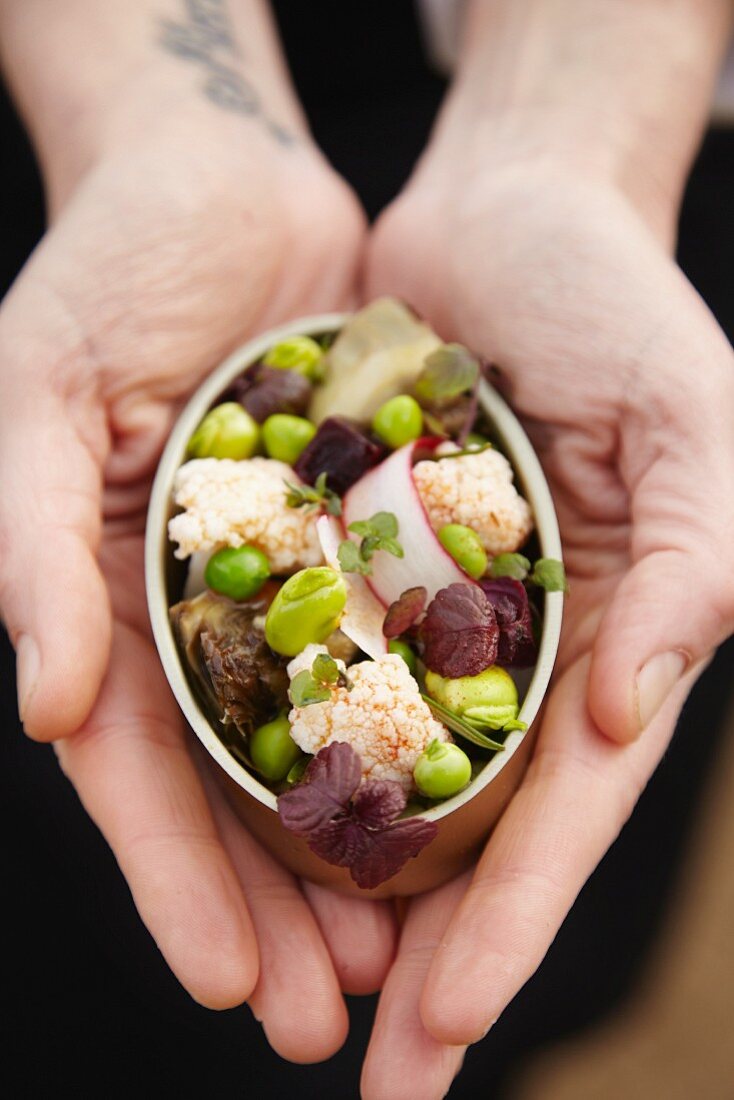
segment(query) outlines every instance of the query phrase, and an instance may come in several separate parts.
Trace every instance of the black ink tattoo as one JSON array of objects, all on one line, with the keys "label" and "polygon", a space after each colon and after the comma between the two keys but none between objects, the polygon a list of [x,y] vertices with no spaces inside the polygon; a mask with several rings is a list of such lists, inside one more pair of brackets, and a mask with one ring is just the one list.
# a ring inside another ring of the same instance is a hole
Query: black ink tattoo
[{"label": "black ink tattoo", "polygon": [[242,54],[234,37],[226,7],[226,0],[183,0],[186,19],[180,23],[165,19],[162,23],[161,46],[170,54],[199,65],[205,74],[203,91],[209,100],[224,109],[248,116],[260,118],[272,136],[282,145],[292,145],[296,138],[286,129],[269,117],[253,84],[234,68],[232,62],[242,64]]}]

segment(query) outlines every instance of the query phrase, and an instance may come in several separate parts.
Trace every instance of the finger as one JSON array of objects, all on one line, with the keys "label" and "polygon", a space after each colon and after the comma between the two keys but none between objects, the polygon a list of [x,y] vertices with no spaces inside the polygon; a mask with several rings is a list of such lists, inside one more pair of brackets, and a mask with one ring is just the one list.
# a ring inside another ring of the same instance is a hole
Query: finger
[{"label": "finger", "polygon": [[[3,390],[0,402],[0,467],[4,484],[0,500],[0,611],[17,652],[19,708],[25,729],[34,739],[51,740],[70,734],[85,720],[94,702],[107,664],[111,627],[107,591],[94,557],[100,533],[100,463],[93,450],[105,434],[89,380],[72,383],[79,389],[72,399],[66,391],[73,386],[63,367],[43,371],[19,351],[5,318],[12,303],[4,306],[0,332],[0,362]],[[90,430],[87,440],[80,438],[74,416]]]},{"label": "finger", "polygon": [[704,367],[707,377],[680,386],[674,373],[667,384],[675,395],[667,400],[664,389],[643,404],[648,412],[643,423],[637,415],[626,432],[630,442],[623,444],[622,469],[631,491],[633,567],[622,581],[603,619],[595,642],[589,688],[589,709],[596,723],[606,735],[621,742],[633,739],[647,726],[688,667],[708,657],[734,629],[734,498],[731,491],[734,466],[734,364],[727,350],[717,370],[713,354]]},{"label": "finger", "polygon": [[253,1013],[262,1024],[269,1043],[278,1054],[292,1062],[313,1063],[327,1059],[342,1046],[348,1031],[348,1017],[332,962],[316,921],[294,877],[277,863],[246,831],[225,801],[208,773],[205,778],[219,829],[236,870],[248,903],[257,937],[261,961],[259,979],[249,1001]]},{"label": "finger", "polygon": [[363,1100],[438,1100],[446,1094],[463,1061],[465,1047],[445,1045],[431,1036],[423,1026],[419,1012],[419,1003],[427,972],[453,913],[468,885],[469,875],[464,876],[428,894],[411,901],[401,937],[398,953],[382,992],[363,1069],[361,1086]]},{"label": "finger", "polygon": [[394,956],[397,937],[397,923],[395,909],[391,902],[366,900],[338,894],[333,891],[304,881],[303,891],[316,918],[329,951],[342,991],[347,994],[364,995],[376,992],[381,988]]},{"label": "finger", "polygon": [[450,926],[429,973],[421,1003],[422,1021],[433,1036],[444,1043],[471,1043],[483,1035],[538,966],[584,882],[617,835],[668,742],[680,708],[693,678],[690,674],[671,695],[645,738],[626,746],[615,745],[596,730],[584,709],[589,660],[585,657],[561,678],[549,703],[536,754],[522,784],[499,823],[478,866],[469,890]]},{"label": "finger", "polygon": [[258,973],[257,948],[253,928],[236,875],[219,838],[197,773],[187,749],[182,721],[151,647],[125,627],[116,629],[110,669],[91,717],[78,733],[56,745],[60,761],[84,805],[109,842],[130,887],[137,909],[173,972],[196,1000],[210,1008],[228,1008],[244,1002],[255,987]]}]

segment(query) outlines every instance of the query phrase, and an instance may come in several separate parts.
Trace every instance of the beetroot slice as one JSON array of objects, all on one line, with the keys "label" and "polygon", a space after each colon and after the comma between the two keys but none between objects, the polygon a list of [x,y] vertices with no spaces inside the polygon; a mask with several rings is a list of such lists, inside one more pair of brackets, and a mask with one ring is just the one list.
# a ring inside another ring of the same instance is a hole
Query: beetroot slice
[{"label": "beetroot slice", "polygon": [[327,486],[341,496],[370,469],[379,463],[385,452],[383,447],[368,436],[357,422],[345,417],[335,416],[328,418],[321,423],[314,437],[301,454],[294,468],[299,477],[308,484],[314,485],[319,475],[325,473]]}]

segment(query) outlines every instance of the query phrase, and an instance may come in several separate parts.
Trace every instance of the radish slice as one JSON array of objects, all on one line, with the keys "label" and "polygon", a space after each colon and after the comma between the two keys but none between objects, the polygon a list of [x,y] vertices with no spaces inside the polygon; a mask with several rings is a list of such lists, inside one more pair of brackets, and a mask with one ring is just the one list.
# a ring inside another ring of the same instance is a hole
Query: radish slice
[{"label": "radish slice", "polygon": [[194,552],[189,556],[188,570],[182,597],[187,600],[195,597],[207,588],[204,576],[206,567],[213,552],[212,550],[199,550]]},{"label": "radish slice", "polygon": [[[382,631],[385,610],[370,589],[364,578],[360,574],[342,573],[347,589],[347,598],[345,608],[339,625],[344,634],[372,658],[376,659],[388,652],[388,643]],[[344,536],[341,525],[335,518],[323,514],[317,522],[317,531],[324,557],[328,565],[339,571],[338,550]]]},{"label": "radish slice", "polygon": [[366,520],[379,511],[392,512],[399,523],[398,538],[405,552],[402,560],[384,551],[377,551],[371,559],[372,573],[368,578],[368,583],[379,600],[387,607],[407,589],[417,585],[425,586],[429,603],[439,590],[453,583],[474,583],[442,546],[434,532],[412,475],[413,460],[416,450],[434,449],[442,440],[422,439],[402,447],[356,482],[343,499],[343,519],[345,527],[358,520]]}]

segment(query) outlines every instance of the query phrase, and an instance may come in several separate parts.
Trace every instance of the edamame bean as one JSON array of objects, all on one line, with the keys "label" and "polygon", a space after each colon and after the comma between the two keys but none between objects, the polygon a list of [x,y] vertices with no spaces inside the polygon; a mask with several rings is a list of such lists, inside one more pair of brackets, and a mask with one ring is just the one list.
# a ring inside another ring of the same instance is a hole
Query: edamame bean
[{"label": "edamame bean", "polygon": [[270,576],[270,570],[268,560],[264,553],[255,547],[247,545],[235,548],[228,547],[215,552],[208,561],[205,570],[205,582],[209,588],[236,601],[242,601],[252,598],[258,593]]},{"label": "edamame bean", "polygon": [[377,435],[392,449],[396,449],[420,437],[423,424],[423,413],[417,401],[409,395],[399,395],[385,402],[374,415],[372,426]]},{"label": "edamame bean", "polygon": [[212,409],[203,419],[189,441],[187,448],[188,457],[201,458],[211,457],[221,459],[226,458],[240,460],[249,458],[255,452],[259,438],[259,429],[257,423],[243,407],[235,402],[226,402]]},{"label": "edamame bean", "polygon": [[389,641],[388,648],[389,653],[401,656],[407,665],[412,675],[415,676],[417,669],[417,659],[415,653],[409,644],[398,639],[393,639]]},{"label": "edamame bean", "polygon": [[255,768],[266,778],[273,781],[279,781],[285,778],[293,767],[302,758],[302,752],[290,736],[290,725],[286,714],[282,714],[275,719],[257,728],[250,737],[249,742],[250,757]]},{"label": "edamame bean", "polygon": [[279,590],[268,611],[265,623],[265,634],[267,642],[274,651],[286,656],[294,656],[301,652],[309,643],[323,643],[337,627],[346,602],[346,584],[340,573],[328,567],[312,567],[300,571],[288,579]]},{"label": "edamame bean", "polygon": [[472,578],[477,579],[485,573],[488,565],[488,560],[486,552],[477,533],[470,527],[458,524],[447,524],[440,528],[438,535],[439,541],[462,569]]},{"label": "edamame bean", "polygon": [[475,676],[467,676],[454,679],[444,678],[431,671],[426,672],[426,691],[431,697],[451,711],[489,728],[497,730],[502,729],[508,722],[516,720],[519,709],[517,688],[509,672],[498,666],[491,666]]},{"label": "edamame bean", "polygon": [[456,794],[464,788],[471,779],[471,763],[469,758],[458,745],[450,742],[442,742],[436,739],[432,741],[416,763],[413,774],[417,787],[422,794],[433,799],[445,799]]},{"label": "edamame bean", "polygon": [[307,336],[297,335],[288,338],[273,346],[264,356],[263,363],[268,366],[280,369],[287,369],[294,370],[315,382],[321,381],[324,373],[324,353],[322,348],[315,340]]},{"label": "edamame bean", "polygon": [[305,418],[287,414],[273,414],[267,418],[262,426],[262,437],[267,454],[271,457],[291,465],[295,464],[301,453],[316,433],[316,427],[312,422]]}]

